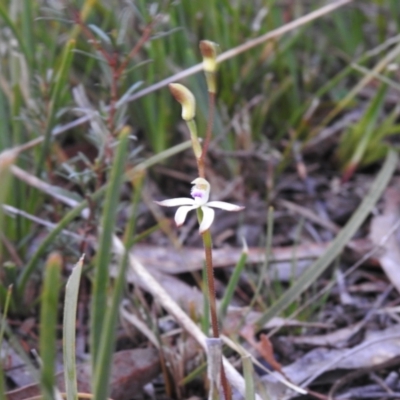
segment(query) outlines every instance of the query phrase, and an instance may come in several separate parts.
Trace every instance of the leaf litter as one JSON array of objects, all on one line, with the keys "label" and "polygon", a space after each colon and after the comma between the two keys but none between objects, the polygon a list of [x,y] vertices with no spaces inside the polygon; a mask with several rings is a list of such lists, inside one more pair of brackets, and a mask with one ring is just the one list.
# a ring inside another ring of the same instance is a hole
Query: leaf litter
[{"label": "leaf litter", "polygon": [[[360,319],[374,306],[370,299],[357,289],[360,284],[384,282],[376,270],[376,262],[381,260],[379,254],[364,260],[369,270],[367,278],[346,277],[344,281],[345,286],[353,287],[351,304],[335,304],[338,291],[333,290],[331,294],[332,300],[325,305],[322,314],[315,320],[307,321],[291,318],[275,318],[263,327],[263,333],[284,329],[286,333],[279,336],[275,333],[271,340],[261,332],[260,342],[254,338],[248,342],[258,356],[266,358],[271,368],[283,372],[294,384],[299,384],[325,368],[324,380],[328,379],[325,375],[345,369],[366,368],[386,363],[398,355],[398,339],[390,332],[396,331],[397,325],[384,329],[394,322],[386,313],[384,317],[377,311],[367,326]],[[149,244],[140,244],[134,248],[133,253],[148,269],[174,300],[190,314],[195,310],[198,317],[202,314],[204,298],[202,293],[188,276],[201,268],[200,256],[196,248],[174,250]],[[321,242],[314,243],[305,235],[298,244],[290,246],[273,246],[270,264],[273,269],[268,272],[272,275],[265,282],[281,280],[285,284],[295,277],[292,261],[294,258],[299,267],[301,259],[305,261],[305,268],[324,253],[329,243]],[[253,328],[262,311],[248,310],[236,292],[234,300],[237,304],[229,307],[227,316],[224,322],[224,332],[232,335],[240,326]],[[217,279],[223,291],[225,275],[238,257],[241,250],[226,244],[215,252],[216,267],[226,272]],[[358,258],[363,249],[371,249],[375,243],[369,243],[361,234],[358,239],[353,240],[347,255],[342,261],[348,263]],[[349,349],[336,347],[360,331],[363,324],[361,342],[355,348],[354,353],[346,353]],[[265,259],[265,248],[250,248],[248,265],[260,265]],[[280,384],[271,384],[270,378],[264,377],[269,382],[267,388],[283,398],[291,398],[295,394]],[[291,362],[280,349],[279,341],[290,348],[294,346],[297,361]],[[139,287],[146,288],[130,269],[127,276],[128,282]],[[380,329],[377,334],[387,339],[373,341],[373,334],[376,329]],[[350,355],[363,352],[363,357],[357,357],[358,363],[354,362]],[[393,294],[381,308],[394,304]],[[158,358],[153,371],[157,376],[160,366]],[[320,388],[318,381],[313,379],[310,384]],[[286,334],[300,330],[301,334],[293,336]],[[193,359],[195,353],[188,351],[187,356]],[[387,233],[389,225],[384,225],[383,232]],[[322,278],[319,287],[323,286],[326,278]],[[126,397],[117,395],[114,400]],[[343,313],[347,313],[349,317],[343,318]],[[379,284],[374,286],[379,291]],[[311,346],[314,350],[306,351]],[[130,372],[135,375],[135,368]],[[352,362],[345,360],[350,357]]]}]

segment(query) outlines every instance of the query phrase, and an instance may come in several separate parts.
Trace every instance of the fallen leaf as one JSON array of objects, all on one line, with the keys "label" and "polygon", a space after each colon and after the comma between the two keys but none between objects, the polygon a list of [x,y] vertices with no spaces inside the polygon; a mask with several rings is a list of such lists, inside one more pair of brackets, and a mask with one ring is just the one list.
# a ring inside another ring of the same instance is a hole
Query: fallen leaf
[{"label": "fallen leaf", "polygon": [[[292,382],[303,387],[307,386],[319,376],[328,371],[339,369],[358,370],[356,369],[367,368],[385,362],[395,357],[400,356],[400,325],[395,325],[380,331],[366,332],[365,339],[361,344],[349,349],[329,349],[320,347],[312,350],[290,365],[283,367],[283,371]],[[271,385],[275,393],[279,393],[280,399],[289,399],[294,395],[293,391],[289,390],[276,380],[274,373],[261,377],[267,387]]]},{"label": "fallen leaf", "polygon": [[3,367],[3,371],[6,377],[12,381],[18,387],[30,385],[34,381],[30,373],[29,374],[29,369],[17,352],[5,341],[3,341],[1,347],[2,359]]},{"label": "fallen leaf", "polygon": [[362,320],[361,322],[354,324],[351,326],[336,330],[336,331],[321,335],[306,335],[295,337],[290,338],[292,343],[305,345],[316,346],[337,347],[339,343],[347,340],[353,335],[358,332],[360,328],[363,324]]},{"label": "fallen leaf", "polygon": [[[204,264],[204,250],[201,248],[192,248],[188,247],[177,249],[170,247],[165,247],[142,244],[138,244],[134,248],[132,252],[139,262],[149,268],[170,274],[178,274],[193,271],[197,271],[202,269]],[[331,242],[324,243],[311,243],[285,247],[276,247],[272,249],[269,264],[269,275],[270,279],[285,281],[289,281],[294,277],[298,277],[317,259],[324,254]],[[242,252],[241,248],[225,248],[213,249],[213,262],[214,268],[220,268],[232,266],[236,264],[240,257]],[[247,264],[259,264],[264,262],[265,256],[265,248],[257,247],[249,247],[248,253]],[[358,260],[359,253],[364,254],[369,250],[370,242],[362,239],[350,241],[349,245],[355,254],[355,259]],[[293,260],[296,260],[296,268],[293,272]]]},{"label": "fallen leaf", "polygon": [[263,334],[260,335],[260,341],[255,341],[255,332],[253,326],[247,325],[241,329],[240,334],[252,347],[258,351],[258,352],[270,366],[272,370],[280,372],[286,379],[287,377],[283,371],[280,363],[275,360],[273,348],[272,344],[269,339],[267,335]]},{"label": "fallen leaf", "polygon": [[393,233],[384,240],[382,244],[382,239],[394,228],[396,223],[398,224],[400,219],[400,190],[397,185],[387,188],[384,197],[384,207],[383,214],[373,218],[371,225],[370,237],[373,243],[381,247],[382,251],[376,257],[379,261],[387,277],[400,293],[400,227],[397,227]]},{"label": "fallen leaf", "polygon": [[[115,353],[113,357],[110,381],[110,397],[114,400],[129,400],[140,392],[143,386],[157,376],[160,371],[160,365],[158,351],[152,348],[126,350]],[[91,367],[89,363],[77,365],[77,369],[78,391],[85,393],[91,393]],[[23,400],[35,396],[40,395],[40,389],[37,383],[11,391],[6,394],[8,400]],[[61,372],[56,375],[57,386],[61,392],[65,392],[64,373]]]}]

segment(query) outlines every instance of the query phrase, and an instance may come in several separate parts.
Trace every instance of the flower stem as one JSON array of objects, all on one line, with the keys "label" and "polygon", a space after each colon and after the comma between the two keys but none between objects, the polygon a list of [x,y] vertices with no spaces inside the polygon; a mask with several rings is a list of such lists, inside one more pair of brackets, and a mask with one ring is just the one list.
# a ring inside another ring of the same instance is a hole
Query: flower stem
[{"label": "flower stem", "polygon": [[[209,302],[210,308],[213,338],[220,338],[218,319],[217,314],[216,297],[214,276],[214,272],[212,258],[212,240],[210,230],[207,230],[202,234],[203,244],[205,252],[206,270],[207,281]],[[226,400],[230,400],[232,397],[231,389],[226,377],[224,368],[221,362],[221,382],[225,397]]]},{"label": "flower stem", "polygon": [[209,98],[209,107],[208,118],[207,129],[202,153],[199,161],[203,165],[205,164],[205,160],[208,150],[212,135],[213,126],[214,122],[215,104],[215,93],[211,92],[208,92]]},{"label": "flower stem", "polygon": [[197,162],[199,177],[204,178],[205,178],[204,163],[202,157],[203,151],[197,135],[197,127],[195,122],[192,118],[192,120],[186,121],[191,136],[192,146],[195,156]]},{"label": "flower stem", "polygon": [[[203,244],[205,252],[206,270],[209,303],[213,337],[219,339],[220,335],[217,312],[216,297],[214,275],[212,256],[212,237],[209,229],[202,233]],[[209,98],[209,110],[207,127],[204,144],[203,144],[201,153],[196,152],[195,143],[193,146],[197,161],[199,176],[205,179],[205,162],[209,145],[211,140],[214,121],[215,105],[215,75],[213,72],[211,81],[208,76],[211,75],[206,73],[207,79]],[[221,359],[221,384],[224,392],[225,400],[232,400],[232,395],[231,388],[227,380],[223,364]],[[198,216],[199,222],[200,224],[203,216],[199,209]],[[192,141],[194,136],[191,129]],[[210,90],[209,79],[212,84]]]},{"label": "flower stem", "polygon": [[215,287],[213,266],[212,257],[212,242],[210,230],[206,230],[202,235],[205,254],[206,267],[207,283],[209,295],[209,299],[211,318],[213,337],[219,338],[219,328],[217,315],[216,298]]}]

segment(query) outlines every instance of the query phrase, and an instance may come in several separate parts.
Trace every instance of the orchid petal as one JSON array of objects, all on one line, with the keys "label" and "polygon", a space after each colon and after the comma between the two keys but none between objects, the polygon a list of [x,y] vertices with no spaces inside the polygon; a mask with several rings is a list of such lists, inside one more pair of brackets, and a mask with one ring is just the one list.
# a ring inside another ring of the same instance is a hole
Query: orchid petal
[{"label": "orchid petal", "polygon": [[201,222],[200,227],[199,229],[200,233],[204,233],[205,231],[209,229],[214,219],[215,212],[214,211],[214,210],[206,206],[202,206],[201,209],[203,213],[203,218]]},{"label": "orchid petal", "polygon": [[222,209],[228,211],[239,211],[244,209],[244,207],[240,206],[225,202],[219,201],[212,201],[207,203],[207,206]]},{"label": "orchid petal", "polygon": [[175,221],[177,226],[179,227],[184,223],[188,212],[194,209],[198,208],[198,206],[197,205],[193,206],[182,206],[178,208],[175,214]]},{"label": "orchid petal", "polygon": [[179,206],[183,206],[194,205],[195,203],[195,201],[193,199],[189,198],[172,198],[174,199],[169,199],[161,201],[155,201],[155,203],[161,206],[170,207]]}]

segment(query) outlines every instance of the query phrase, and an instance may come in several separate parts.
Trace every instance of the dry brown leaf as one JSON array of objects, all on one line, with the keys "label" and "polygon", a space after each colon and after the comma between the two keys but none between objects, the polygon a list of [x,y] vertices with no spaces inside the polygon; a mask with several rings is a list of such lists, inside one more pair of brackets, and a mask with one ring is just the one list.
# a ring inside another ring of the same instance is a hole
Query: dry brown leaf
[{"label": "dry brown leaf", "polygon": [[295,337],[290,338],[291,342],[296,344],[300,344],[314,346],[319,346],[336,347],[339,343],[347,340],[353,335],[358,332],[360,328],[363,324],[363,321],[355,324],[326,334],[320,335],[306,335]]},{"label": "dry brown leaf", "polygon": [[287,377],[282,369],[282,365],[278,362],[276,360],[274,356],[274,353],[272,344],[269,339],[267,335],[261,333],[260,337],[260,341],[258,344],[257,348],[265,360],[271,365],[273,369],[279,372],[286,378],[288,378]]},{"label": "dry brown leaf", "polygon": [[[400,218],[400,188],[396,185],[387,189],[384,196],[384,207],[383,214],[378,216],[374,217],[371,223],[371,227],[370,238],[375,245],[381,246],[382,252],[376,256],[379,261],[388,278],[400,293],[400,227],[398,227],[389,237],[388,234],[399,222]],[[381,242],[387,235],[388,236],[383,243]]]},{"label": "dry brown leaf", "polygon": [[247,325],[241,329],[240,334],[252,347],[258,351],[258,352],[264,359],[272,368],[272,369],[277,371],[281,373],[286,379],[287,377],[284,372],[280,363],[275,360],[273,348],[272,344],[269,339],[267,335],[263,334],[260,335],[260,341],[255,341],[255,332],[253,326]]},{"label": "dry brown leaf", "polygon": [[[343,369],[356,370],[361,368],[365,368],[382,363],[400,355],[400,325],[396,325],[381,331],[367,332],[365,339],[361,344],[349,349],[337,349],[317,348],[309,352],[304,356],[290,365],[283,367],[285,373],[292,382],[303,387],[306,386],[323,373],[329,371],[337,369]],[[268,387],[271,383],[276,393],[279,393],[280,399],[290,399],[294,392],[287,390],[281,383],[277,382],[275,377],[271,374],[263,377],[262,379]]]},{"label": "dry brown leaf", "polygon": [[[143,244],[137,244],[133,250],[133,255],[144,265],[149,268],[152,268],[164,273],[175,274],[201,270],[204,264],[204,250],[201,248],[194,248],[186,247],[179,249]],[[330,242],[324,243],[313,243],[301,244],[296,246],[276,247],[272,249],[269,265],[269,270],[270,278],[283,281],[288,281],[293,278],[293,261],[296,261],[296,267],[295,276],[301,275],[308,266],[323,254],[329,246]],[[213,249],[213,264],[215,268],[220,268],[234,266],[238,261],[242,252],[242,248],[228,247]],[[265,258],[265,248],[259,247],[250,247],[248,251],[247,264],[256,264],[263,263]],[[351,241],[349,245],[355,254],[356,261],[361,254],[364,254],[372,248],[368,240],[360,239]]]},{"label": "dry brown leaf", "polygon": [[[163,272],[175,274],[203,269],[204,257],[204,249],[187,247],[179,249],[175,249],[171,247],[165,247],[142,244],[139,244],[134,247],[133,252],[134,256],[143,264],[157,269]],[[309,244],[299,245],[295,248],[291,247],[277,247],[272,250],[271,263],[288,262],[292,262],[293,258],[310,262],[323,254],[330,243],[324,243],[322,244]],[[240,257],[242,252],[241,248],[230,247],[228,248],[213,249],[213,263],[215,268],[231,266],[236,264]],[[265,248],[260,248],[250,247],[248,251],[247,263],[259,263],[264,261],[265,253]]]},{"label": "dry brown leaf", "polygon": [[1,347],[3,367],[4,375],[14,383],[18,387],[30,385],[34,380],[29,372],[29,369],[17,352],[4,340]]},{"label": "dry brown leaf", "polygon": [[[110,380],[110,397],[114,400],[128,400],[136,395],[142,388],[145,384],[155,378],[160,373],[160,364],[158,352],[151,348],[126,350],[115,353],[113,357],[113,362]],[[90,371],[92,367],[88,364],[80,364],[77,368],[78,391],[85,393],[91,393],[91,376]],[[23,400],[35,396],[40,395],[40,389],[37,383],[11,391],[7,393],[7,400]],[[57,386],[61,392],[65,391],[64,377],[64,373],[62,372],[56,374]]]}]

